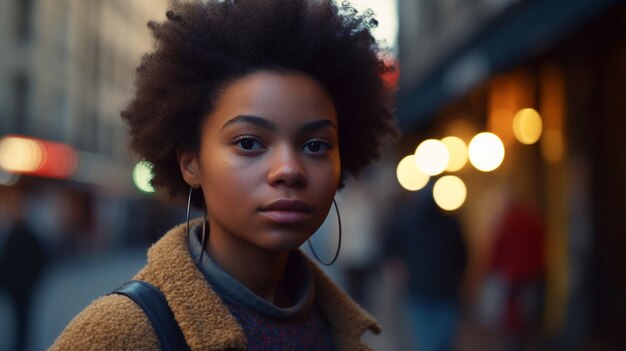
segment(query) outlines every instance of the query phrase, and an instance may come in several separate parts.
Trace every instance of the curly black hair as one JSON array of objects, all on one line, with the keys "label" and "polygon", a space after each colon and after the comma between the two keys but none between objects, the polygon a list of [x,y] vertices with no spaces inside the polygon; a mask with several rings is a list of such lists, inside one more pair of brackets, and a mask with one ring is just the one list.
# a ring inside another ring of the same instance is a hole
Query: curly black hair
[{"label": "curly black hair", "polygon": [[[175,2],[167,12],[167,18],[163,23],[148,22],[156,41],[155,51],[145,54],[137,71],[135,96],[122,113],[122,118],[130,125],[131,147],[144,159],[152,163],[152,184],[156,189],[165,188],[173,198],[185,194],[189,188],[182,178],[177,159],[177,149],[182,148],[198,149],[200,142],[200,127],[203,119],[212,109],[217,95],[229,82],[259,70],[286,72],[302,72],[315,78],[329,93],[337,111],[342,186],[347,175],[356,176],[362,169],[379,156],[379,149],[384,138],[396,134],[392,113],[392,94],[394,89],[384,82],[381,76],[394,68],[384,63],[382,56],[384,52],[369,31],[378,24],[369,10],[359,14],[347,1],[337,5],[331,0],[211,0]],[[193,205],[200,207],[204,200],[198,197]]]}]

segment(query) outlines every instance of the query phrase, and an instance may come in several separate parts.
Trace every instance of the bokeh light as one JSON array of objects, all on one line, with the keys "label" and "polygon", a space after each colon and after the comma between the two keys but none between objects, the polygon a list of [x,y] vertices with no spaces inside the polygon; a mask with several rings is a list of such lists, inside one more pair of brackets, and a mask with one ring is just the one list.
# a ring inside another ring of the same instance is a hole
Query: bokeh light
[{"label": "bokeh light", "polygon": [[30,139],[14,136],[8,136],[0,139],[0,167],[8,172],[17,173],[24,173],[33,172],[40,168],[44,161],[44,151],[42,147],[37,141]]},{"label": "bokeh light", "polygon": [[505,151],[503,143],[497,135],[488,132],[484,132],[478,134],[470,141],[468,151],[470,163],[479,170],[485,172],[493,171],[501,165],[504,159]]},{"label": "bokeh light", "polygon": [[146,161],[141,161],[134,166],[133,173],[133,179],[134,183],[139,190],[143,192],[150,193],[155,192],[155,190],[150,183],[150,181],[152,178],[152,164]]},{"label": "bokeh light", "polygon": [[441,141],[433,139],[428,139],[419,144],[415,152],[415,159],[418,169],[425,174],[431,176],[437,175],[443,172],[447,167],[449,162],[450,156],[447,148]]},{"label": "bokeh light", "polygon": [[531,108],[525,108],[517,112],[513,120],[513,132],[517,140],[522,143],[528,145],[536,143],[541,136],[543,127],[542,120],[538,112]]},{"label": "bokeh light", "polygon": [[39,176],[57,178],[70,178],[76,170],[78,163],[78,155],[74,148],[68,145],[61,143],[46,141],[41,140],[39,144],[43,149],[45,157],[41,165],[33,174]]},{"label": "bokeh light", "polygon": [[11,135],[0,139],[0,168],[10,173],[26,174],[43,177],[56,178],[67,178],[71,176],[76,169],[78,162],[78,157],[74,148],[66,144],[27,137],[23,136]]},{"label": "bokeh light", "polygon": [[468,157],[467,152],[467,146],[463,140],[458,137],[453,136],[449,136],[442,139],[441,142],[445,145],[448,150],[449,154],[449,162],[446,171],[453,172],[457,171],[464,167],[467,162]]},{"label": "bokeh light", "polygon": [[451,175],[442,177],[436,181],[433,187],[433,197],[437,205],[442,209],[448,211],[452,211],[461,207],[465,202],[467,195],[467,190],[463,181],[458,177]]},{"label": "bokeh light", "polygon": [[415,155],[408,155],[401,160],[397,166],[396,173],[398,181],[403,188],[410,191],[416,191],[422,189],[427,183],[430,177],[419,170],[417,167],[415,159]]}]

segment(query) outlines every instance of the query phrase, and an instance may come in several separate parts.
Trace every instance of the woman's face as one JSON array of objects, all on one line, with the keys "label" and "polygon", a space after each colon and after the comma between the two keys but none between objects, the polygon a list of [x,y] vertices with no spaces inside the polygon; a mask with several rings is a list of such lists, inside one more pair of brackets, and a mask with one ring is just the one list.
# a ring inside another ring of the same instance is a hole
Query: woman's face
[{"label": "woman's face", "polygon": [[181,157],[181,168],[188,183],[201,185],[206,202],[211,240],[238,242],[268,251],[284,251],[299,247],[322,223],[327,215],[339,183],[340,165],[337,116],[333,102],[324,88],[308,75],[297,73],[276,73],[260,71],[233,81],[218,97],[212,111],[202,124],[200,150],[186,161]]}]

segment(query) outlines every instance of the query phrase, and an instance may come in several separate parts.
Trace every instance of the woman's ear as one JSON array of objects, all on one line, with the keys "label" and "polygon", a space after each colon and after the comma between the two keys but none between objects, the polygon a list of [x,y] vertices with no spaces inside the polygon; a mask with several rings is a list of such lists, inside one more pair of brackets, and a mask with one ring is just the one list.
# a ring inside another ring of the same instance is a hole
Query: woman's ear
[{"label": "woman's ear", "polygon": [[197,152],[187,149],[177,149],[177,157],[182,176],[186,183],[192,186],[196,186],[200,184],[200,177],[197,156]]}]

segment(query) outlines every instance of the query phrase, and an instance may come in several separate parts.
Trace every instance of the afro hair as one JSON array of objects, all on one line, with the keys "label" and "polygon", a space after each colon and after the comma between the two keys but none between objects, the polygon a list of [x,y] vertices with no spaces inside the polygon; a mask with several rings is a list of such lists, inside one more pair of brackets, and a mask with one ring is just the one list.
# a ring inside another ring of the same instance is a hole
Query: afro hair
[{"label": "afro hair", "polygon": [[[189,187],[183,180],[177,159],[177,150],[183,148],[198,149],[202,121],[212,110],[217,95],[229,82],[259,70],[306,73],[316,79],[329,93],[337,111],[342,186],[346,176],[357,176],[362,169],[379,156],[380,146],[385,138],[396,134],[392,113],[392,94],[394,89],[383,81],[382,74],[394,69],[383,62],[383,51],[369,31],[378,24],[370,10],[359,14],[347,1],[337,5],[331,0],[221,0],[175,2],[167,12],[163,23],[148,22],[156,43],[153,51],[143,56],[141,63],[137,70],[135,95],[121,116],[130,126],[131,146],[139,156],[152,164],[152,184],[156,189],[166,189],[173,198],[186,194]],[[199,198],[193,204],[199,208],[204,200]]]}]

